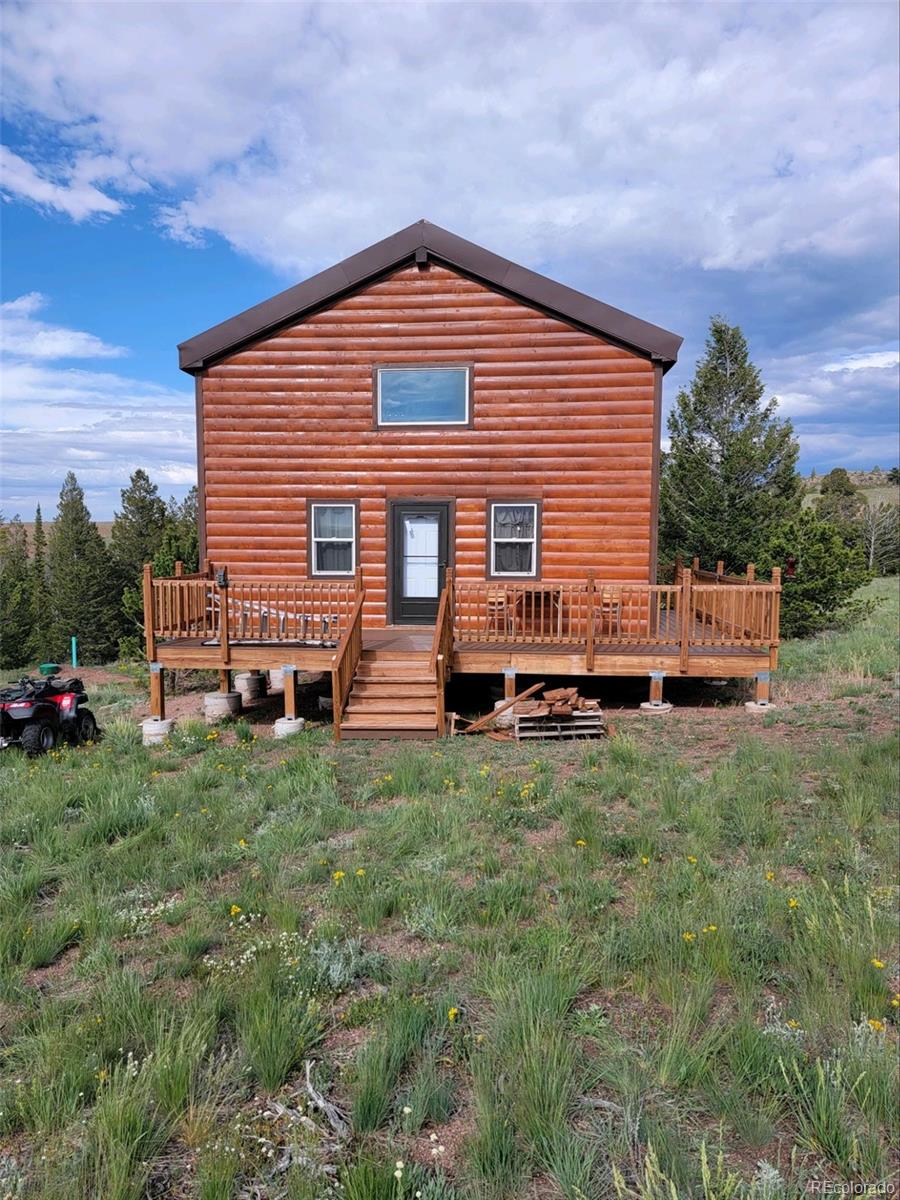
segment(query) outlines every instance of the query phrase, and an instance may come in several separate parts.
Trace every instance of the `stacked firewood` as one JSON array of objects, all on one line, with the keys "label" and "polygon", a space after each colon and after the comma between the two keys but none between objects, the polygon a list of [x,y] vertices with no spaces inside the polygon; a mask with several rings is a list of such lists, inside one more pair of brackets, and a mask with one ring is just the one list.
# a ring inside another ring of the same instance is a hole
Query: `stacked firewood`
[{"label": "stacked firewood", "polygon": [[541,699],[519,701],[515,704],[514,711],[516,715],[539,717],[557,717],[570,716],[576,712],[599,712],[600,706],[599,701],[580,696],[577,687],[566,687],[545,690]]}]

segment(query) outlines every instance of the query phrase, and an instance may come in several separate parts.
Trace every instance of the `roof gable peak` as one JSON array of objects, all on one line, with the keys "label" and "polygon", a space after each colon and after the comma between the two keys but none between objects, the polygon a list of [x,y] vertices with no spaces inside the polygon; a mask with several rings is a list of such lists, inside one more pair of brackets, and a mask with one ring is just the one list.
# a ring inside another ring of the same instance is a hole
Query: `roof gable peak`
[{"label": "roof gable peak", "polygon": [[435,260],[530,305],[625,346],[659,362],[665,370],[675,363],[683,338],[506,259],[423,218],[300,283],[186,341],[179,346],[180,368],[194,374],[224,355],[320,308],[415,259],[423,247]]}]

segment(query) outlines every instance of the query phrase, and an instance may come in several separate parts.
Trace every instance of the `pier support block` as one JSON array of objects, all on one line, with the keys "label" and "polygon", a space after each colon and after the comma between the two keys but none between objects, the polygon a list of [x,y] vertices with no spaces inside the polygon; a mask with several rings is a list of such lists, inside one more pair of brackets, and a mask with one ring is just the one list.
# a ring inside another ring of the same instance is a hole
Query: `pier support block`
[{"label": "pier support block", "polygon": [[672,711],[673,706],[663,699],[663,680],[666,672],[660,671],[650,671],[650,698],[648,702],[644,702],[639,706],[642,712],[652,715],[663,715]]},{"label": "pier support block", "polygon": [[305,719],[296,717],[281,717],[275,720],[273,729],[274,737],[279,740],[283,739],[298,733],[302,732],[305,726]]},{"label": "pier support block", "polygon": [[151,717],[141,722],[142,736],[142,742],[144,746],[152,746],[164,743],[175,727],[176,723],[174,719]]},{"label": "pier support block", "polygon": [[215,692],[204,694],[204,715],[207,724],[213,724],[225,718],[240,715],[242,710],[242,698],[240,692],[235,691],[231,692]]},{"label": "pier support block", "polygon": [[236,691],[240,692],[243,700],[248,701],[263,698],[266,694],[266,678],[260,671],[252,671],[237,674],[234,678],[234,687]]},{"label": "pier support block", "polygon": [[770,671],[757,673],[755,680],[755,692],[753,700],[745,702],[746,711],[757,713],[770,711],[773,707],[770,703]]}]

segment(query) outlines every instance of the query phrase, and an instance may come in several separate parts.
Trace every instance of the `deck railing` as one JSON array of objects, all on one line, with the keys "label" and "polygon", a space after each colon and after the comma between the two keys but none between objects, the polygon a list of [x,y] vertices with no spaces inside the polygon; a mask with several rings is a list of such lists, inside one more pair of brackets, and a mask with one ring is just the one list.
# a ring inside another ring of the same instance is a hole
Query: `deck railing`
[{"label": "deck railing", "polygon": [[272,579],[252,580],[229,580],[227,576],[201,573],[163,578],[154,577],[149,564],[144,571],[144,624],[147,656],[153,660],[156,641],[190,639],[220,645],[223,661],[228,659],[229,646],[234,643],[290,643],[326,647],[338,645],[349,625],[355,608],[359,587],[358,581]]},{"label": "deck railing", "polygon": [[335,654],[332,659],[332,688],[334,733],[335,739],[339,740],[342,715],[351,691],[354,677],[362,652],[362,625],[365,589],[360,583],[352,612]]},{"label": "deck railing", "polygon": [[684,667],[691,649],[742,648],[775,652],[779,639],[780,570],[774,569],[771,582],[756,580],[751,566],[747,578],[703,573],[698,584],[691,569],[679,569],[674,584],[647,584],[604,582],[588,576],[584,582],[500,583],[496,581],[454,583],[454,634],[458,643],[506,645],[568,645],[585,647],[587,669],[593,669],[594,650],[604,647],[630,647],[662,648],[680,653]]},{"label": "deck railing", "polygon": [[438,736],[443,736],[445,732],[445,686],[451,672],[454,638],[454,620],[455,594],[452,568],[446,568],[444,584],[440,596],[430,659],[430,671],[436,685],[436,724]]}]

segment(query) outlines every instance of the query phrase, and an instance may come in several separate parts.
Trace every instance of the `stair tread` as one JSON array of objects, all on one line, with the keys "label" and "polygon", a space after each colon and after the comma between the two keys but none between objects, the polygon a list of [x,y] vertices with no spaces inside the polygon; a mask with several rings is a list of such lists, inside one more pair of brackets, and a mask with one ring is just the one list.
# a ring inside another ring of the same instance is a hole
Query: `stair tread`
[{"label": "stair tread", "polygon": [[436,686],[433,681],[428,683],[409,682],[398,680],[393,680],[381,682],[371,682],[367,680],[360,680],[357,676],[353,684],[353,695],[384,699],[394,697],[412,698],[417,697],[434,699],[436,695]]},{"label": "stair tread", "polygon": [[341,727],[356,728],[405,728],[434,729],[436,725],[436,714],[402,713],[391,713],[348,713],[341,719]]},{"label": "stair tread", "polygon": [[422,698],[369,698],[355,697],[351,694],[347,707],[345,711],[352,714],[356,714],[368,712],[377,713],[436,713],[436,699]]},{"label": "stair tread", "polygon": [[407,674],[403,673],[395,674],[388,673],[381,670],[363,673],[357,672],[354,678],[363,682],[400,683],[420,684],[433,683],[433,679],[428,675],[423,673],[413,674]]}]

